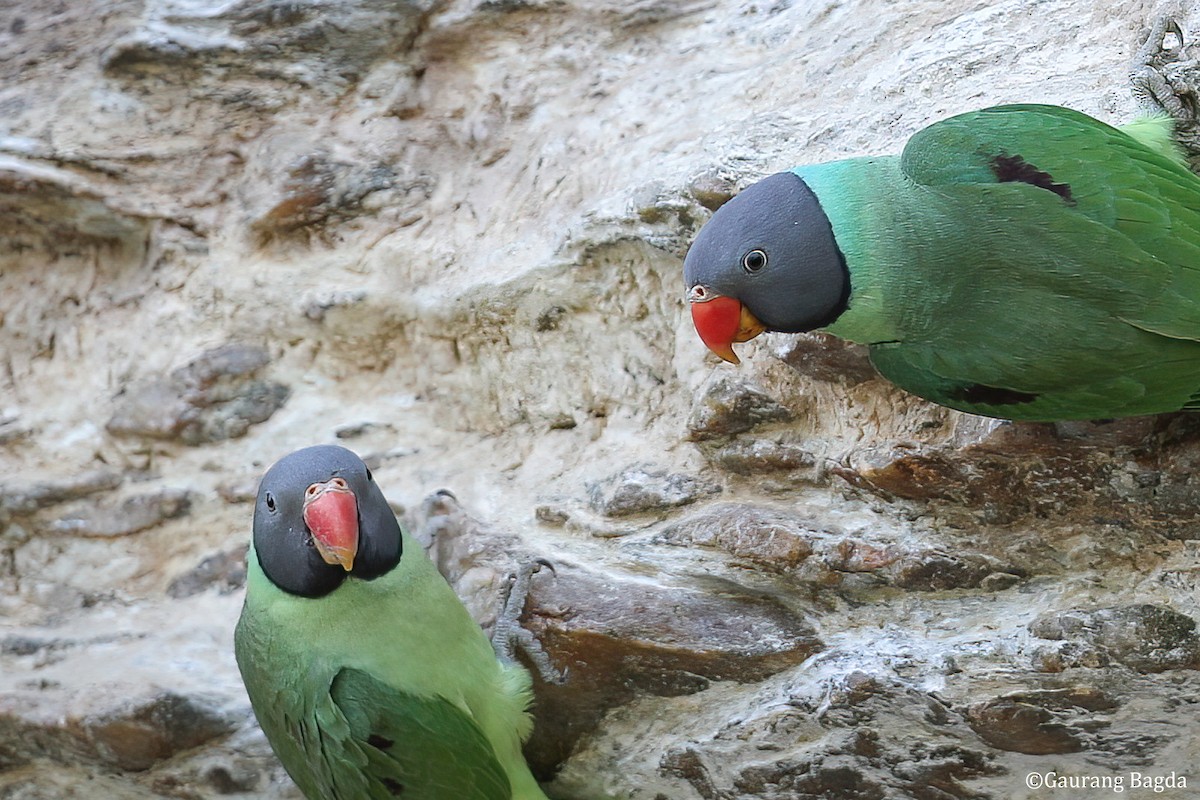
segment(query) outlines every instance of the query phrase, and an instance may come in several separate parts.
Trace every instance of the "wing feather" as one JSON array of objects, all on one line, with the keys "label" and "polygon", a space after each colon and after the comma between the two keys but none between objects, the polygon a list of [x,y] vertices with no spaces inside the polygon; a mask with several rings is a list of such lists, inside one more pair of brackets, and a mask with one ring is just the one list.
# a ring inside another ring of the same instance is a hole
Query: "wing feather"
[{"label": "wing feather", "polygon": [[[916,201],[937,219],[959,219],[969,210],[969,222],[957,228],[958,255],[942,249],[936,256],[915,259],[915,268],[928,272],[919,284],[937,286],[946,309],[922,327],[901,327],[915,334],[872,346],[872,359],[882,374],[911,391],[948,406],[1001,417],[1059,419],[1150,413],[1195,402],[1200,386],[1200,178],[1123,131],[1066,108],[1027,105],[998,107],[944,120],[913,135],[900,157],[900,171],[913,183]],[[945,279],[948,269],[964,270],[954,281]]]},{"label": "wing feather", "polygon": [[[1160,335],[1200,341],[1200,178],[1163,153],[1150,149],[1132,135],[1078,112],[1054,106],[1016,105],[997,107],[962,115],[934,124],[912,136],[901,156],[901,170],[918,184],[929,187],[982,186],[1024,182],[1018,177],[998,176],[995,158],[1019,159],[1053,183],[1069,187],[1070,198],[1059,217],[1092,246],[1106,249],[1079,263],[1086,268],[1079,281],[1106,285],[1118,277],[1121,296],[1108,301],[1124,321]],[[1035,183],[1011,188],[1027,194],[1046,190]]]},{"label": "wing feather", "polygon": [[329,695],[347,731],[342,749],[364,759],[363,770],[371,798],[403,797],[407,800],[509,800],[513,796],[509,781],[484,733],[466,711],[445,698],[419,696],[396,689],[360,670],[347,668],[336,674]]}]

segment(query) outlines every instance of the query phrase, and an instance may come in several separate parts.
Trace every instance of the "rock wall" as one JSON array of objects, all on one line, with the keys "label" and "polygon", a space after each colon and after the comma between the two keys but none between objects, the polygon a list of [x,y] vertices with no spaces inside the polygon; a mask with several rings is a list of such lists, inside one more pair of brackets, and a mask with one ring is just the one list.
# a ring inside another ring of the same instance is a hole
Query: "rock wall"
[{"label": "rock wall", "polygon": [[1095,424],[1014,425],[952,413],[907,396],[875,377],[861,350],[819,335],[766,337],[746,347],[740,370],[707,357],[682,307],[681,254],[710,211],[756,177],[798,163],[897,150],[913,131],[948,114],[1011,100],[1061,103],[1118,123],[1136,114],[1125,74],[1156,9],[1143,2],[734,2],[699,0],[473,2],[82,1],[0,7],[0,466],[0,798],[297,798],[254,723],[231,654],[255,481],[269,463],[297,446],[336,440],[366,455],[380,483],[484,626],[491,626],[512,570],[539,557],[556,565],[535,575],[524,618],[558,675],[537,679],[537,728],[527,754],[555,800],[853,797],[967,798],[1044,796],[1025,784],[1028,773],[1118,777],[1183,775],[1190,786],[1157,795],[1184,797],[1199,787],[1197,577],[1199,423],[1188,415]]}]

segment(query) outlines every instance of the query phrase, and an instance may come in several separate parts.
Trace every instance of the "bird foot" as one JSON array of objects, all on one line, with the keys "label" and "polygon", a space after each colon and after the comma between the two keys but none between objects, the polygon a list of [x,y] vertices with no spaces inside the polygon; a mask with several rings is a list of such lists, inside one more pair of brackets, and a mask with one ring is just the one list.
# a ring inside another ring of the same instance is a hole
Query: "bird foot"
[{"label": "bird foot", "polygon": [[496,621],[492,635],[493,646],[500,659],[512,663],[518,663],[517,653],[523,653],[544,682],[551,684],[562,684],[565,678],[552,664],[548,655],[533,633],[521,626],[519,621],[526,604],[534,575],[546,567],[555,573],[555,567],[548,561],[540,558],[522,566],[509,576],[502,609]]},{"label": "bird foot", "polygon": [[1156,113],[1165,113],[1175,120],[1176,138],[1188,153],[1194,165],[1200,158],[1200,61],[1189,57],[1183,29],[1174,17],[1165,15],[1158,18],[1148,31],[1131,64],[1130,77],[1135,97],[1149,110]]}]

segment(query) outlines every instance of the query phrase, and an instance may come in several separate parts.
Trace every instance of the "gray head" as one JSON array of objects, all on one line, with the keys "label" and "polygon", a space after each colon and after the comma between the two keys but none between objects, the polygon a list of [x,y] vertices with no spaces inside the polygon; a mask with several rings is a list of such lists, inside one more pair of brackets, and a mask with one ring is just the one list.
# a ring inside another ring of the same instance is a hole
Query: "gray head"
[{"label": "gray head", "polygon": [[850,292],[849,273],[830,224],[815,194],[799,176],[791,172],[776,173],[750,186],[719,208],[695,239],[684,261],[684,275],[696,329],[707,345],[725,359],[732,354],[731,342],[749,340],[762,331],[801,332],[827,326],[845,310]]},{"label": "gray head", "polygon": [[282,458],[265,473],[259,487],[253,522],[253,542],[258,562],[269,580],[287,593],[318,598],[336,589],[348,576],[369,580],[385,574],[399,563],[402,551],[401,528],[369,469],[357,455],[342,447],[323,445],[301,449]]}]

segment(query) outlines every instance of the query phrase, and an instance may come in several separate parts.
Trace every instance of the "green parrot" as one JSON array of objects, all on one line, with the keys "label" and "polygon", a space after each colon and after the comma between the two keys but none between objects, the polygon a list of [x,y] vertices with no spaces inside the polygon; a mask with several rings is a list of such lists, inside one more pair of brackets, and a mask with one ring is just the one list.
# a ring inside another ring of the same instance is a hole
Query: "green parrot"
[{"label": "green parrot", "polygon": [[821,330],[868,346],[872,362],[882,375],[913,394],[961,411],[1002,418],[1041,421],[1110,418],[1200,408],[1200,178],[1186,169],[1171,139],[1171,121],[1154,117],[1119,129],[1070,109],[1040,105],[1011,105],[959,115],[931,125],[912,136],[899,156],[852,159],[803,167],[766,177],[721,206],[697,236],[684,261],[684,275],[694,325],[708,348],[727,361],[738,363],[731,343],[749,340],[765,330],[787,332]]},{"label": "green parrot", "polygon": [[333,445],[301,449],[281,459],[263,476],[256,501],[244,607],[235,632],[235,654],[253,709],[267,738],[293,780],[310,800],[358,800],[402,797],[406,800],[546,800],[522,756],[521,744],[531,731],[529,675],[521,666],[501,664],[485,636],[417,542],[402,530],[369,469],[353,452]]}]

